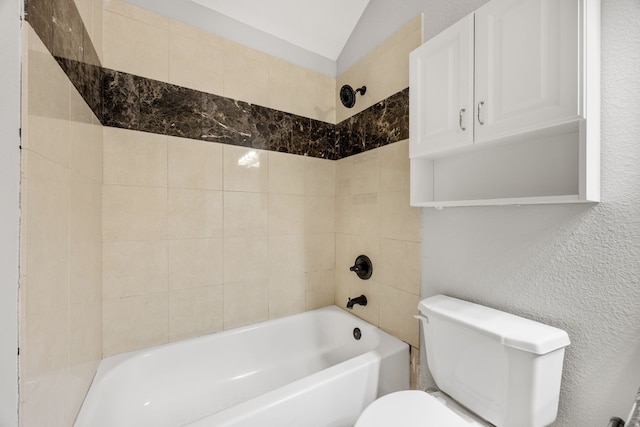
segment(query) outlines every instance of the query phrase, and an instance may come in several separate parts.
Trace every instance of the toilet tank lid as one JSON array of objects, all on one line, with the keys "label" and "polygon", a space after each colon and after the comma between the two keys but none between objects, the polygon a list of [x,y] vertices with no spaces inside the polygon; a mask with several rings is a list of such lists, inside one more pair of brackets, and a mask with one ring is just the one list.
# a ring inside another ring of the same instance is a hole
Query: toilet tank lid
[{"label": "toilet tank lid", "polygon": [[539,322],[473,303],[443,295],[438,295],[421,300],[419,304],[419,312],[427,318],[433,316],[446,319],[460,325],[496,339],[506,346],[537,354],[544,354],[568,346],[570,342],[568,335],[565,331]]}]

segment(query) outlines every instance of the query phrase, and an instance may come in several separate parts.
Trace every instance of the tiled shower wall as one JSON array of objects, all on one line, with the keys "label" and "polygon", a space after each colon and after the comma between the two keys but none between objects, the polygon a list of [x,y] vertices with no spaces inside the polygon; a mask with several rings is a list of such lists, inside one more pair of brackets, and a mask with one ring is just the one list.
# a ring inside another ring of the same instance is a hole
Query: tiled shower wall
[{"label": "tiled shower wall", "polygon": [[[366,312],[357,308],[354,312],[417,346],[417,326],[408,319],[414,310],[412,268],[407,268],[398,279],[392,269],[400,260],[412,265],[413,210],[400,208],[404,186],[408,192],[407,141],[386,145],[407,137],[407,118],[388,114],[388,106],[406,112],[408,77],[406,54],[420,42],[415,20],[354,68],[352,75],[369,79],[369,95],[358,98],[357,117],[343,111],[334,139],[350,144],[335,153],[347,155],[368,151],[340,162],[99,125],[96,115],[95,80],[79,78],[71,85],[59,66],[70,76],[94,75],[96,62],[108,69],[251,103],[335,126],[336,114],[336,81],[118,1],[82,0],[75,3],[86,28],[71,34],[84,34],[79,51],[60,44],[49,24],[64,25],[70,13],[70,0],[37,3],[58,19],[32,14],[29,23],[40,20],[38,36],[29,29],[24,84],[23,141],[23,217],[21,247],[21,425],[70,425],[101,357],[125,351],[285,315],[335,303],[342,307],[358,288],[344,272],[360,249],[371,254],[377,269],[366,290],[372,301]],[[386,70],[385,74],[371,74],[368,68]],[[86,69],[82,58],[91,58]]]},{"label": "tiled shower wall", "polygon": [[[278,317],[334,303],[335,227],[335,162],[239,146],[207,142],[129,130],[104,127],[104,269],[103,274],[104,354],[108,355]],[[304,116],[333,122],[335,114],[335,80],[118,1],[106,3],[104,26],[104,67],[265,106]]]},{"label": "tiled shower wall", "polygon": [[334,183],[335,165],[333,161],[111,128],[104,128],[103,236],[104,244],[103,295],[105,356],[274,318],[332,304],[334,299]]},{"label": "tiled shower wall", "polygon": [[[102,170],[102,126],[31,27],[25,24],[23,37],[24,45],[22,89],[22,142],[20,296],[20,425],[25,426],[68,426],[72,424],[102,356],[102,297],[101,293],[102,255],[101,192]],[[91,17],[91,2],[85,2],[86,9]]]},{"label": "tiled shower wall", "polygon": [[[104,331],[106,355],[290,314],[334,303],[335,263],[349,266],[358,238],[376,238],[374,262],[381,261],[380,248],[383,239],[392,262],[380,264],[381,275],[400,258],[410,267],[402,281],[379,288],[380,276],[369,282],[376,293],[368,310],[355,312],[417,346],[417,324],[412,316],[417,304],[418,266],[417,238],[419,225],[417,210],[408,209],[408,175],[407,142],[392,144],[372,138],[366,127],[383,129],[378,134],[391,135],[390,126],[406,136],[408,123],[391,123],[384,107],[408,86],[408,52],[420,44],[421,22],[418,17],[348,72],[355,79],[367,79],[372,89],[367,97],[358,98],[360,115],[347,118],[336,127],[337,136],[357,142],[347,155],[369,150],[361,157],[379,159],[373,162],[356,159],[333,162],[249,148],[222,145],[126,130],[105,128],[104,247]],[[316,119],[334,119],[336,81],[325,77],[120,2],[112,1],[105,11],[104,49],[105,67],[209,91]],[[392,200],[394,211],[384,211],[384,221],[401,221],[411,232],[396,234],[384,231],[376,193],[382,188],[385,206]],[[183,50],[207,52],[208,74],[194,75],[191,70],[203,66],[200,55],[185,56]],[[335,180],[335,168],[345,171],[353,167],[354,188]],[[350,218],[354,205],[367,212],[369,228],[364,231],[358,220]],[[380,309],[377,294],[386,290],[393,303]],[[316,88],[302,104],[300,94],[293,95],[297,87]],[[336,220],[354,224],[353,229],[343,228],[336,243]],[[348,286],[341,286],[336,303],[344,307]],[[187,174],[201,178],[198,184],[171,178]],[[381,157],[385,157],[385,184],[380,187]],[[141,57],[151,54],[158,63],[152,67]],[[142,33],[139,46],[124,42]],[[206,79],[214,69],[217,86]],[[173,39],[183,40],[173,51]],[[406,103],[406,94],[395,98]],[[385,70],[381,75],[367,70]],[[317,97],[330,92],[330,97]]]},{"label": "tiled shower wall", "polygon": [[[336,305],[343,307],[349,298],[364,294],[369,298],[367,307],[355,306],[352,312],[409,343],[415,348],[419,348],[419,325],[413,315],[417,313],[420,289],[420,209],[409,206],[409,173],[408,138],[394,143],[338,160],[336,166]],[[391,97],[400,90],[408,87],[409,69],[408,54],[421,44],[422,36],[421,16],[417,16],[338,78],[338,84],[367,85],[367,93],[362,97],[358,96],[357,103],[351,111],[341,107],[338,99],[337,120],[343,123],[366,114],[379,99]],[[373,277],[365,282],[348,270],[359,254],[366,254],[373,260]],[[418,351],[412,351],[412,369],[416,369]],[[367,137],[365,144],[373,142]]]}]

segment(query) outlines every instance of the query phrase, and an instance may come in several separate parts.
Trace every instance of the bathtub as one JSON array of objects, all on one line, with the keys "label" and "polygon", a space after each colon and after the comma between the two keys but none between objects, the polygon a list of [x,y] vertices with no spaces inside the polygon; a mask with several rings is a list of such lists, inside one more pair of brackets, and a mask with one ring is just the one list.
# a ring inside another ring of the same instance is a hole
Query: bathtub
[{"label": "bathtub", "polygon": [[[361,412],[376,398],[388,393],[409,388],[409,346],[401,341],[337,307],[333,306],[282,318],[107,358],[102,361],[76,420],[75,427],[175,427],[179,426],[200,427],[227,426],[250,427],[351,427]],[[360,329],[360,339],[355,338],[354,328]]]}]

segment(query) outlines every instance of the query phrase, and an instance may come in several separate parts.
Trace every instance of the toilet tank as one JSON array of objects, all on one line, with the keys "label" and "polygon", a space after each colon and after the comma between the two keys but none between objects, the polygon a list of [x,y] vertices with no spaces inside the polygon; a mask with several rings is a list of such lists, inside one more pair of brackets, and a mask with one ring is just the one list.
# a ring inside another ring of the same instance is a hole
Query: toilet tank
[{"label": "toilet tank", "polygon": [[549,425],[555,420],[557,413],[564,353],[564,349],[570,342],[567,333],[563,330],[501,311],[443,295],[439,295],[422,300],[419,304],[424,335],[428,367],[438,387],[462,405],[498,427],[540,427]]}]

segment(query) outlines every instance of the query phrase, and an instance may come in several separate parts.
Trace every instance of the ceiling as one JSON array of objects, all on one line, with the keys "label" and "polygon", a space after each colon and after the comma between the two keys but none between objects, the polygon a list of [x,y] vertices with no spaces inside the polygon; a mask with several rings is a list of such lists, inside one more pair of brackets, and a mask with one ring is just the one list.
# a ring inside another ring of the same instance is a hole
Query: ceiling
[{"label": "ceiling", "polygon": [[344,47],[370,0],[210,0],[190,0],[193,2],[268,34],[333,61],[337,60]]}]

